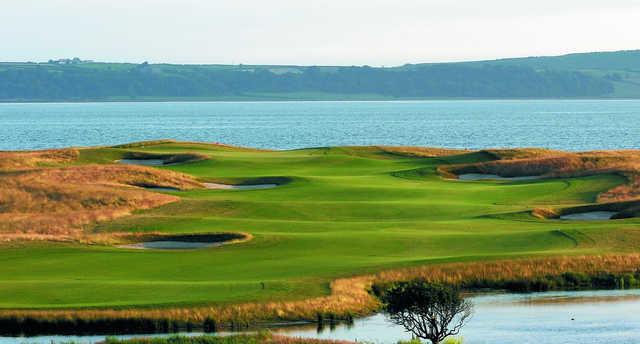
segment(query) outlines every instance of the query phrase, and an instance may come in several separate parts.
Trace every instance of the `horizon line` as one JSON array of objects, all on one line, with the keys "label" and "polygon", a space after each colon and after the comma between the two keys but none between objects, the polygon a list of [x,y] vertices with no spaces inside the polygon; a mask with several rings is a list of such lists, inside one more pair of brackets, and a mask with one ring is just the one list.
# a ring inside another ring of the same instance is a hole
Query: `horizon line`
[{"label": "horizon line", "polygon": [[417,65],[440,64],[451,64],[481,62],[494,62],[498,61],[511,60],[535,58],[544,58],[563,57],[575,55],[590,54],[627,53],[640,52],[640,48],[638,49],[606,50],[600,51],[589,51],[575,52],[553,55],[538,55],[520,56],[500,57],[496,58],[459,60],[432,62],[409,62],[402,64],[389,66],[383,65],[370,65],[366,64],[358,65],[354,64],[334,65],[308,64],[273,64],[239,63],[235,64],[223,63],[183,63],[161,62],[148,62],[148,60],[140,62],[124,62],[106,61],[91,59],[84,60],[78,57],[52,58],[47,61],[0,61],[0,64],[54,64],[49,61],[58,61],[79,59],[80,63],[113,64],[127,64],[138,65],[146,63],[153,65],[199,66],[248,66],[283,67],[364,67],[366,66],[374,68],[395,68],[404,66]]}]

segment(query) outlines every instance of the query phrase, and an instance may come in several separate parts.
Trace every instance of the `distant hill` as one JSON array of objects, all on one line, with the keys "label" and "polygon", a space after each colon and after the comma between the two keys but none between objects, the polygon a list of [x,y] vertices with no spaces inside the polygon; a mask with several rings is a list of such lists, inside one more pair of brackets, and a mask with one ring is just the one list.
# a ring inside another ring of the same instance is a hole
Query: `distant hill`
[{"label": "distant hill", "polygon": [[453,63],[410,64],[391,68],[320,66],[214,65],[193,65],[106,63],[69,59],[37,63],[0,63],[0,101],[51,101],[212,100],[379,99],[484,98],[640,98],[640,50],[630,51],[586,53],[549,57],[533,57]]},{"label": "distant hill", "polygon": [[[451,64],[466,65],[498,65],[525,66],[537,69],[578,70],[621,70],[640,71],[640,50],[630,50],[628,51],[603,52],[577,53],[558,56],[539,56],[476,61],[464,62],[455,62]],[[440,63],[426,63],[422,64],[408,64],[398,68],[406,68],[433,65]]]},{"label": "distant hill", "polygon": [[[485,61],[461,62],[456,64],[467,66],[516,66],[533,68],[538,71],[544,70],[571,71],[582,73],[611,82],[614,87],[614,92],[602,97],[636,98],[640,98],[640,50],[630,50],[626,51],[579,53],[557,56],[546,56],[502,59]],[[401,67],[410,69],[431,64],[418,64],[416,65],[408,65]]]}]

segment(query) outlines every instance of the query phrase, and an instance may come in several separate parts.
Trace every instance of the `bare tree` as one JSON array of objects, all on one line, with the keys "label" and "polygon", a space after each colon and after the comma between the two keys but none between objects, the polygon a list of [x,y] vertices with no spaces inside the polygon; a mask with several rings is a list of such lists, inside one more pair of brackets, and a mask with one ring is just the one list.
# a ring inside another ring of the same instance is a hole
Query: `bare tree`
[{"label": "bare tree", "polygon": [[438,344],[447,337],[459,334],[460,330],[473,313],[473,306],[471,302],[462,298],[457,289],[451,287],[428,283],[416,280],[414,281],[397,283],[383,293],[381,297],[388,317],[393,323],[404,326],[407,332],[411,332],[416,337],[429,340],[434,344]]}]

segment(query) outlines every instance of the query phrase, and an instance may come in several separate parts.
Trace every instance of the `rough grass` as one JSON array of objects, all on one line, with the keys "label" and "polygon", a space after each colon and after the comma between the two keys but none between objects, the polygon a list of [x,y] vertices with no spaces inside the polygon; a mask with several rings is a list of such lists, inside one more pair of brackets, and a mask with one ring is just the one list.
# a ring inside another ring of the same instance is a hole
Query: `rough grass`
[{"label": "rough grass", "polygon": [[566,155],[566,152],[555,150],[536,148],[519,148],[515,149],[487,149],[482,151],[491,155],[498,160],[504,160],[527,159],[546,158],[554,156],[559,156]]},{"label": "rough grass", "polygon": [[147,209],[177,201],[177,197],[148,191],[134,186],[154,186],[181,189],[191,189],[201,187],[200,183],[183,174],[138,166],[108,165],[88,165],[50,168],[37,166],[47,163],[69,163],[77,158],[77,152],[65,150],[55,151],[20,153],[3,153],[8,160],[2,162],[8,170],[27,169],[17,172],[5,172],[0,174],[0,239],[5,241],[18,239],[35,240],[63,240],[80,239],[86,234],[83,229],[87,225],[120,217],[140,209]]},{"label": "rough grass", "polygon": [[460,263],[447,264],[436,266],[426,266],[382,272],[374,276],[374,282],[380,283],[416,279],[421,279],[432,282],[451,284],[455,285],[467,282],[483,280],[497,282],[505,280],[514,280],[518,279],[531,280],[546,276],[556,276],[568,272],[579,273],[589,275],[595,275],[602,272],[606,272],[615,274],[634,273],[640,268],[640,254],[629,254],[627,255],[573,256],[542,258],[507,260],[488,262]]},{"label": "rough grass", "polygon": [[386,153],[398,155],[402,156],[415,157],[437,157],[461,154],[468,152],[468,150],[458,149],[452,149],[429,147],[405,146],[376,146],[381,150]]},{"label": "rough grass", "polygon": [[567,153],[563,155],[541,156],[542,157],[500,160],[443,167],[447,170],[456,174],[467,173],[480,173],[497,174],[506,177],[529,175],[537,175],[555,177],[568,177],[590,175],[601,173],[622,172],[632,172],[640,169],[640,153],[635,151],[627,152],[603,152],[581,153]]},{"label": "rough grass", "polygon": [[200,336],[196,337],[188,336],[176,336],[165,338],[136,338],[125,340],[119,340],[108,337],[104,344],[352,344],[355,342],[336,340],[326,340],[290,337],[286,336],[274,335],[267,332],[251,335],[212,336]]},{"label": "rough grass", "polygon": [[638,199],[640,198],[640,170],[634,169],[635,170],[625,171],[621,173],[627,178],[628,182],[625,184],[620,185],[606,191],[598,195],[598,202],[615,202],[631,200]]},{"label": "rough grass", "polygon": [[73,162],[78,158],[79,153],[77,149],[61,149],[57,150],[34,151],[28,152],[0,152],[0,171],[10,171],[27,169],[45,166],[52,166],[66,164]]}]

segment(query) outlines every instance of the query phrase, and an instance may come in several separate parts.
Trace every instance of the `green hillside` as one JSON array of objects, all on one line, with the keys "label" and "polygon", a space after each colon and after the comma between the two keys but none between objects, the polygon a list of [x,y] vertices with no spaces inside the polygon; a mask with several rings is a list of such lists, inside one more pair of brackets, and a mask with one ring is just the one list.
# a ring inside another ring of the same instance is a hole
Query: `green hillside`
[{"label": "green hillside", "polygon": [[640,93],[640,50],[629,50],[631,51],[601,52],[571,54],[560,56],[551,56],[503,59],[492,61],[473,62],[470,64],[479,64],[525,66],[533,68],[537,70],[566,70],[580,72],[610,81],[614,84],[615,90],[611,96],[627,98],[625,97],[637,98]]},{"label": "green hillside", "polygon": [[640,50],[575,54],[550,57],[533,57],[471,62],[416,64],[387,68],[377,68],[366,66],[291,66],[269,65],[195,65],[108,63],[74,60],[51,61],[44,63],[0,63],[0,101],[107,101],[178,100],[318,100],[467,98],[640,98]]}]

